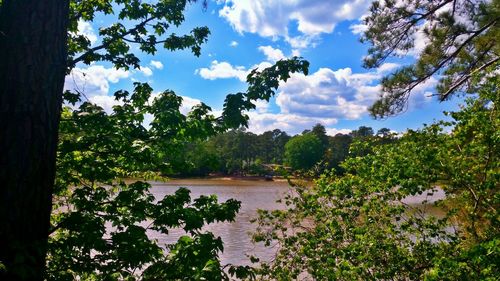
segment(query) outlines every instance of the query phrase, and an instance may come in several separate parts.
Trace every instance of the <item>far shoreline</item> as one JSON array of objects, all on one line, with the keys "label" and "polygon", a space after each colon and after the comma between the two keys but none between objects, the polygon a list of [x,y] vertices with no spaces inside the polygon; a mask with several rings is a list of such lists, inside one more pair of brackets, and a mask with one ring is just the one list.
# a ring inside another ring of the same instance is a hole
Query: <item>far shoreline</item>
[{"label": "far shoreline", "polygon": [[[267,179],[266,176],[244,175],[209,175],[207,176],[187,176],[183,177],[173,176],[167,176],[168,180],[173,180],[171,181],[180,180],[201,180],[224,181],[259,181],[274,182],[272,181],[279,182],[288,182],[287,178],[280,176],[272,176],[272,179]],[[297,179],[294,177],[288,177],[289,179],[293,180]]]}]

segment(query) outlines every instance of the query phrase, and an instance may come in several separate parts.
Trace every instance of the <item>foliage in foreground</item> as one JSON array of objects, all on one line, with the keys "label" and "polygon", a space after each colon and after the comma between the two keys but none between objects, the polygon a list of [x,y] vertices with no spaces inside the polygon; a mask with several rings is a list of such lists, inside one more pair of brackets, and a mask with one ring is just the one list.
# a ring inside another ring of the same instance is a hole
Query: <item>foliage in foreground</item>
[{"label": "foliage in foreground", "polygon": [[[283,280],[312,278],[321,280],[496,280],[500,274],[500,228],[498,207],[500,203],[499,191],[500,173],[500,121],[498,109],[500,98],[498,94],[499,78],[497,77],[480,91],[479,97],[468,99],[462,110],[450,114],[454,121],[437,123],[416,131],[407,132],[397,143],[373,146],[370,142],[357,142],[355,150],[369,151],[367,155],[349,158],[343,165],[346,172],[341,178],[327,173],[316,181],[313,188],[296,187],[297,194],[284,199],[289,207],[286,211],[261,211],[258,230],[253,239],[280,247],[275,260],[269,264],[262,264],[259,272],[264,279]],[[447,197],[435,203],[442,213],[434,215],[427,210],[435,206],[425,201],[421,204],[407,204],[403,198],[414,195],[429,195],[442,188]]]},{"label": "foliage in foreground", "polygon": [[[228,96],[230,103],[225,108],[221,118],[215,118],[208,106],[201,104],[194,106],[187,116],[179,111],[183,99],[171,91],[166,91],[153,98],[153,90],[147,83],[134,83],[134,92],[118,91],[113,95],[121,105],[114,106],[110,115],[100,107],[85,101],[76,109],[65,108],[61,120],[54,202],[54,208],[47,260],[47,278],[53,280],[116,280],[140,278],[144,280],[220,280],[229,278],[219,260],[219,253],[223,251],[222,240],[201,229],[204,225],[215,222],[232,221],[239,209],[240,203],[234,200],[218,203],[216,196],[202,196],[192,201],[187,189],[179,189],[174,194],[155,199],[150,190],[150,184],[140,181],[129,184],[123,180],[129,178],[159,179],[155,171],[166,170],[172,165],[169,156],[180,152],[179,147],[186,142],[203,139],[227,129],[246,125],[247,118],[244,112],[253,106],[252,100],[269,98],[277,87],[279,80],[286,79],[291,72],[307,71],[307,64],[296,57],[276,64],[259,72],[255,71],[248,76],[249,92]],[[184,230],[186,235],[180,237],[176,243],[166,245],[147,237],[153,230],[167,236],[173,228]],[[245,272],[245,267],[232,267],[228,272],[240,276]],[[151,115],[152,120],[147,129],[145,121],[146,114]]]}]

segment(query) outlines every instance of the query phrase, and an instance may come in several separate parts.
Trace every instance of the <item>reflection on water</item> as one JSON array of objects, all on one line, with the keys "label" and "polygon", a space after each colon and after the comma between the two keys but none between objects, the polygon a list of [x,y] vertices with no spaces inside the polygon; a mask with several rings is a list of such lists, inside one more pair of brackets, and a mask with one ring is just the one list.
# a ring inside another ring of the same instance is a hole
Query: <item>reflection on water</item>
[{"label": "reflection on water", "polygon": [[[411,210],[418,211],[424,214],[434,216],[438,218],[443,218],[446,214],[442,208],[435,206],[436,202],[445,198],[445,192],[439,188],[434,188],[436,189],[424,191],[422,194],[418,195],[408,196],[401,200],[405,205],[406,203]],[[425,202],[425,204],[421,203]]]},{"label": "reflection on water", "polygon": [[[273,249],[266,248],[261,244],[252,244],[249,232],[253,231],[256,227],[249,221],[257,216],[257,209],[263,209],[270,210],[283,208],[275,201],[284,197],[284,194],[290,190],[287,182],[268,181],[232,180],[191,179],[187,180],[172,180],[164,183],[156,182],[152,183],[152,193],[159,199],[168,194],[172,194],[180,187],[186,187],[191,190],[191,197],[196,198],[202,195],[216,194],[220,203],[232,198],[241,202],[241,208],[234,222],[230,223],[216,223],[208,225],[205,229],[221,237],[224,243],[224,251],[221,256],[222,264],[249,265],[251,264],[246,254],[257,256],[263,260],[267,261],[271,259],[274,254]],[[180,236],[186,234],[181,230],[176,229],[171,231],[168,236],[153,232],[149,233],[153,238],[158,240],[160,245],[174,243]]]},{"label": "reflection on water", "polygon": [[[220,203],[232,198],[241,201],[241,208],[233,223],[217,223],[208,225],[205,229],[221,237],[224,243],[224,251],[221,256],[222,264],[247,265],[251,264],[246,254],[259,257],[262,261],[270,261],[273,257],[276,249],[267,248],[260,244],[252,244],[249,233],[255,230],[255,225],[250,222],[257,214],[258,209],[270,210],[284,208],[284,206],[277,203],[277,200],[283,198],[285,193],[290,192],[290,186],[284,181],[229,180],[201,179],[187,179],[183,180],[173,180],[166,182],[152,182],[152,192],[158,200],[168,194],[172,194],[180,187],[186,187],[191,190],[191,197],[196,198],[202,195],[216,194]],[[432,194],[425,192],[421,195],[409,196],[401,201],[406,204],[426,214],[431,214],[437,217],[443,217],[445,212],[431,204],[437,200],[444,198],[444,192],[438,189]],[[167,236],[156,232],[149,233],[153,238],[158,240],[161,245],[174,243],[180,236],[186,234],[182,230],[174,229]],[[430,204],[421,204],[425,200]]]}]

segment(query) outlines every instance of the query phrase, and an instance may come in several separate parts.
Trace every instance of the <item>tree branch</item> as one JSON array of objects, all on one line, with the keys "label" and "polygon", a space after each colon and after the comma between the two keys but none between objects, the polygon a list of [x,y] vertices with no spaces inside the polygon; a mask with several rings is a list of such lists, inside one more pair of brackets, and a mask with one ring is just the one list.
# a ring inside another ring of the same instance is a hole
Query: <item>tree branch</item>
[{"label": "tree branch", "polygon": [[100,45],[92,48],[88,50],[84,53],[82,54],[78,57],[72,60],[68,60],[68,67],[72,68],[73,67],[79,62],[83,61],[86,58],[91,54],[107,47],[113,43],[121,39],[123,40],[126,36],[131,34],[138,30],[140,28],[144,26],[149,22],[157,18],[156,16],[145,19],[143,22],[142,22],[136,25],[134,28],[130,29],[126,32],[117,37],[112,38],[112,39],[107,42]]},{"label": "tree branch", "polygon": [[453,92],[470,78],[476,73],[483,70],[488,67],[494,64],[500,60],[500,56],[495,58],[489,61],[480,67],[478,68],[466,75],[461,79],[449,88],[445,93],[441,95],[440,99],[443,100],[447,99],[449,95]]}]

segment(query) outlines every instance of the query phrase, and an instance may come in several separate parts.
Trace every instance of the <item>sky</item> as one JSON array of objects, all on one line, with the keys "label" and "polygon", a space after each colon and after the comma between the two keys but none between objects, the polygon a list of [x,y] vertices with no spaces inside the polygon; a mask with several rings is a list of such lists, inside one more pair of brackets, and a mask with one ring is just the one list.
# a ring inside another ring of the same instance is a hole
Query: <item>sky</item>
[{"label": "sky", "polygon": [[[211,0],[205,10],[200,3],[190,5],[185,14],[186,22],[174,32],[179,34],[186,33],[196,26],[207,26],[211,32],[207,43],[203,44],[201,57],[196,57],[189,51],[171,51],[160,49],[154,56],[135,52],[141,60],[141,68],[127,71],[115,69],[107,63],[97,63],[90,65],[78,65],[66,79],[65,88],[81,90],[91,101],[100,105],[109,113],[116,102],[112,96],[115,91],[122,89],[131,90],[134,82],[148,82],[157,93],[171,89],[184,99],[181,112],[187,113],[192,106],[202,101],[212,107],[215,114],[221,111],[224,99],[227,94],[246,91],[245,76],[256,67],[266,67],[281,59],[294,56],[301,56],[310,62],[309,75],[295,74],[285,83],[281,83],[276,95],[268,102],[257,102],[257,109],[248,113],[250,118],[248,130],[257,133],[278,128],[294,135],[321,122],[326,128],[328,134],[347,133],[361,126],[369,126],[376,130],[385,127],[398,132],[419,128],[424,124],[445,118],[441,112],[457,109],[457,99],[441,103],[433,96],[436,79],[432,78],[413,92],[408,109],[400,115],[382,120],[376,120],[369,116],[367,108],[378,98],[380,79],[406,63],[410,63],[424,47],[425,41],[417,38],[415,48],[400,58],[390,60],[376,69],[363,69],[362,62],[369,46],[359,41],[363,28],[362,19],[368,10],[371,0]],[[94,22],[79,22],[79,32],[86,35],[93,44],[98,44],[98,29],[114,23],[111,17],[99,16]]]}]

